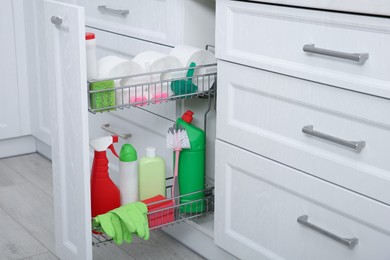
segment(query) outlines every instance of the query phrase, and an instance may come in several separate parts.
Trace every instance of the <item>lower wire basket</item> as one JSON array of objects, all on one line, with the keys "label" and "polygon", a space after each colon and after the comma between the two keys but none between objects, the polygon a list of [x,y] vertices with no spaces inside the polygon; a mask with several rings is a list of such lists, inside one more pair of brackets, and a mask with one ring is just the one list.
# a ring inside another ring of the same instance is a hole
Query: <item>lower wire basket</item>
[{"label": "lower wire basket", "polygon": [[[199,219],[213,212],[214,212],[214,187],[208,187],[202,190],[172,198],[168,198],[161,200],[150,202],[147,200],[144,201],[148,209],[148,214],[147,212],[149,229],[153,230],[188,220],[195,219]],[[101,232],[102,231],[100,227],[92,228],[93,233],[92,234],[92,245],[97,246],[112,241],[112,238]],[[192,201],[185,201],[185,197],[190,195],[199,195],[200,198]],[[167,194],[170,194],[171,186],[167,186]]]}]

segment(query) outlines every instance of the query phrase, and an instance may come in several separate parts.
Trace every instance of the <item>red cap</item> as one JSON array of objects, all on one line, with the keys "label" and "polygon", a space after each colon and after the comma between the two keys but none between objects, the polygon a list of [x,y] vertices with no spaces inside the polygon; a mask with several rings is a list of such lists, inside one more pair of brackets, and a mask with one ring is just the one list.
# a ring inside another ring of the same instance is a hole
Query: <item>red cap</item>
[{"label": "red cap", "polygon": [[191,110],[187,110],[182,116],[182,118],[185,122],[190,123],[192,122],[193,118],[194,111],[193,113]]},{"label": "red cap", "polygon": [[86,32],[85,35],[86,40],[90,40],[95,39],[95,34],[90,32]]},{"label": "red cap", "polygon": [[113,141],[113,143],[118,143],[118,136],[114,135],[112,135]]}]

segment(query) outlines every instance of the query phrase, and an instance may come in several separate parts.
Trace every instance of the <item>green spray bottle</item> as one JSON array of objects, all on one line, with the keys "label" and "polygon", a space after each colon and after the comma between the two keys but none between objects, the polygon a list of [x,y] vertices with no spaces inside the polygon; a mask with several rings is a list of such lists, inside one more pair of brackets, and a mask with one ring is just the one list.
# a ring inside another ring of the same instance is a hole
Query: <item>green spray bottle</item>
[{"label": "green spray bottle", "polygon": [[[194,114],[191,110],[187,110],[182,116],[183,117],[177,119],[176,123],[181,126],[186,130],[190,143],[191,149],[183,149],[180,154],[178,175],[180,196],[205,189],[205,143],[206,141],[205,136],[205,132],[201,129],[191,124]],[[200,192],[195,194],[181,197],[180,204],[196,201],[181,207],[181,212],[186,213],[198,213],[204,211],[204,200],[200,200],[204,197],[204,192]]]}]

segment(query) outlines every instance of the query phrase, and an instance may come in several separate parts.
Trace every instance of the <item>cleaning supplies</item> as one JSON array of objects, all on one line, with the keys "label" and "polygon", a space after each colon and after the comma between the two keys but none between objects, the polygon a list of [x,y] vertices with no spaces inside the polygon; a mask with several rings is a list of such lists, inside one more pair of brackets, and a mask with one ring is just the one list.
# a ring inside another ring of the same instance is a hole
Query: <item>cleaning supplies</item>
[{"label": "cleaning supplies", "polygon": [[130,87],[132,85],[141,83],[146,81],[147,77],[127,77],[131,75],[141,74],[145,72],[142,67],[138,64],[130,60],[120,57],[114,55],[110,55],[99,59],[97,62],[98,68],[98,78],[103,80],[109,78],[124,77],[120,79],[114,80],[114,86],[116,89],[116,105],[119,105],[133,103],[132,99],[141,99],[141,102],[145,94],[142,86]]},{"label": "cleaning supplies", "polygon": [[190,65],[186,75],[186,79],[175,80],[171,82],[171,89],[174,94],[178,96],[188,94],[194,93],[199,89],[196,85],[192,83],[192,77],[194,73],[194,67],[196,67],[196,63],[192,62]]},{"label": "cleaning supplies", "polygon": [[147,215],[148,209],[144,203],[140,202],[135,202],[120,207],[101,215],[96,216],[93,220],[92,225],[95,230],[101,230],[109,236],[113,238],[114,242],[119,245],[124,241],[130,243],[132,242],[132,234],[137,234],[141,239],[148,240],[150,235],[149,231],[148,220]]},{"label": "cleaning supplies", "polygon": [[138,201],[138,171],[137,152],[131,144],[124,144],[121,149],[119,156],[120,189],[121,206],[132,202]]},{"label": "cleaning supplies", "polygon": [[114,81],[110,80],[106,81],[104,81],[94,82],[90,83],[90,90],[106,90],[108,91],[104,91],[95,93],[91,93],[90,97],[91,107],[93,109],[105,108],[107,109],[102,109],[98,111],[100,112],[112,110],[115,110],[114,105],[115,107],[115,91],[113,90],[108,90],[110,89],[114,89]]},{"label": "cleaning supplies", "polygon": [[109,149],[118,157],[117,153],[115,151],[113,144],[118,142],[118,136],[105,136],[93,140],[89,143],[94,150],[94,157],[92,166],[91,179],[91,211],[92,217],[105,213],[111,210],[120,206],[120,193],[117,187],[109,177],[108,166],[109,162],[106,155],[106,150]]},{"label": "cleaning supplies", "polygon": [[[181,118],[177,119],[176,124],[183,127],[187,132],[190,143],[190,149],[185,149],[181,151],[179,165],[179,172],[178,174],[180,191],[180,195],[188,194],[193,192],[200,191],[205,189],[205,132],[201,129],[191,124],[194,112],[187,110],[182,116]],[[195,194],[181,197],[180,202],[181,204],[197,200],[197,202],[191,203],[185,206],[181,207],[181,212],[190,213],[198,213],[204,211],[204,201],[200,199],[204,198],[204,192],[200,192]]]},{"label": "cleaning supplies", "polygon": [[130,233],[135,233],[141,238],[145,240],[149,240],[149,230],[147,214],[148,210],[146,205],[141,202],[135,202],[120,207],[113,210],[112,209],[112,213],[116,214],[120,219],[126,228]]},{"label": "cleaning supplies", "polygon": [[120,219],[118,215],[110,211],[104,214],[99,215],[94,218],[92,224],[93,228],[95,231],[95,233],[100,233],[102,232],[113,238],[114,242],[118,245],[122,245],[124,239],[127,243],[131,243],[132,241],[131,233],[128,230],[125,225]]},{"label": "cleaning supplies", "polygon": [[96,45],[95,34],[90,32],[86,32],[85,36],[86,38],[86,52],[87,72],[87,79],[89,80],[98,78],[97,60],[96,49]]},{"label": "cleaning supplies", "polygon": [[178,172],[178,168],[180,152],[183,150],[181,149],[187,149],[191,148],[190,145],[188,136],[184,128],[183,128],[180,124],[178,128],[176,124],[172,125],[174,126],[168,129],[167,138],[166,140],[168,149],[172,149],[175,153],[175,164],[174,168],[173,185],[171,191],[172,193],[171,198],[173,198],[179,196]]},{"label": "cleaning supplies", "polygon": [[139,199],[142,200],[150,198],[159,195],[165,196],[165,187],[166,189],[165,180],[166,176],[165,171],[165,164],[164,160],[160,157],[156,156],[156,147],[146,147],[146,157],[141,158],[139,164]]},{"label": "cleaning supplies", "polygon": [[149,228],[151,228],[173,222],[175,218],[174,217],[174,200],[172,199],[168,199],[163,196],[159,195],[156,196],[145,200],[141,201],[146,204],[148,209],[149,214],[148,215],[148,220]]}]

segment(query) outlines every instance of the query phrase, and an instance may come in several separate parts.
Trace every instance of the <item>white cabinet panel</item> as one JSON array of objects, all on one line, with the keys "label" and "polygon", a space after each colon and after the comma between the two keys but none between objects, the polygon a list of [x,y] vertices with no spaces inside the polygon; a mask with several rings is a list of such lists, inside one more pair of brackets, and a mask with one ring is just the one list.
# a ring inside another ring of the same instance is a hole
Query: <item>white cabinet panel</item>
[{"label": "white cabinet panel", "polygon": [[[75,2],[85,7],[86,15],[86,25],[92,27],[132,37],[170,46],[175,46],[181,44],[186,44],[195,46],[200,48],[204,48],[206,44],[214,44],[215,24],[215,2],[208,0],[117,0],[108,1],[101,0],[74,0],[70,2]],[[68,2],[71,0],[63,0]]]},{"label": "white cabinet panel", "polygon": [[173,42],[178,26],[175,22],[180,18],[175,17],[177,6],[177,0],[131,0],[133,1],[121,0],[108,1],[100,0],[84,0],[77,3],[85,7],[86,19],[86,24],[94,27],[116,32],[139,38],[161,43],[168,44]]},{"label": "white cabinet panel", "polygon": [[[53,167],[54,209],[56,233],[56,253],[62,259],[76,259],[85,260],[92,259],[91,230],[89,160],[89,148],[86,72],[86,58],[84,20],[83,8],[51,1],[45,0],[45,13],[44,18],[47,35],[47,50],[49,62],[48,71],[50,90],[52,137],[52,157]],[[51,22],[54,17],[63,20],[56,25]]]},{"label": "white cabinet panel", "polygon": [[[390,258],[390,221],[388,217],[390,213],[390,207],[283,165],[217,140],[216,177],[216,186],[215,239],[217,244],[241,259],[257,259],[322,260],[369,259],[384,260]],[[313,229],[302,225],[297,222],[298,217],[308,215],[308,221],[340,238],[357,238],[359,242],[353,247],[349,247]]]},{"label": "white cabinet panel", "polygon": [[[5,139],[15,137],[20,135],[19,99],[16,57],[14,25],[13,18],[13,9],[11,0],[2,1],[2,6],[0,13],[2,20],[0,24],[0,33],[2,40],[0,43],[0,73],[2,76],[2,81],[0,85],[0,139]],[[24,112],[28,114],[28,111]]]},{"label": "white cabinet panel", "polygon": [[[390,98],[390,74],[386,71],[390,64],[390,60],[386,46],[390,46],[390,19],[302,9],[236,1],[220,0],[219,3],[217,25],[217,56],[222,59],[319,82],[380,96]],[[315,44],[315,47],[328,50],[326,55],[316,54],[303,51],[303,47],[308,44]],[[369,57],[364,63],[350,60],[351,56],[357,57],[357,53],[368,53]],[[331,55],[342,56],[342,58]]]},{"label": "white cabinet panel", "polygon": [[48,145],[51,143],[50,128],[50,102],[49,104],[50,96],[50,86],[47,81],[47,61],[46,56],[47,44],[45,36],[45,25],[44,16],[42,15],[44,2],[43,0],[37,0],[35,1],[24,1],[25,17],[30,21],[25,23],[26,29],[32,37],[27,37],[26,41],[28,61],[28,72],[29,94],[29,98],[31,118],[31,131],[33,136]]},{"label": "white cabinet panel", "polygon": [[[220,87],[218,93],[218,117],[217,138],[224,140],[332,182],[356,191],[384,202],[390,203],[389,189],[390,181],[390,162],[387,158],[387,148],[390,144],[390,118],[385,111],[390,111],[390,104],[388,100],[281,75],[225,62],[219,62],[218,67],[219,83]],[[315,130],[348,141],[365,141],[366,145],[360,152],[326,139],[302,133],[303,127],[313,125]]]}]

